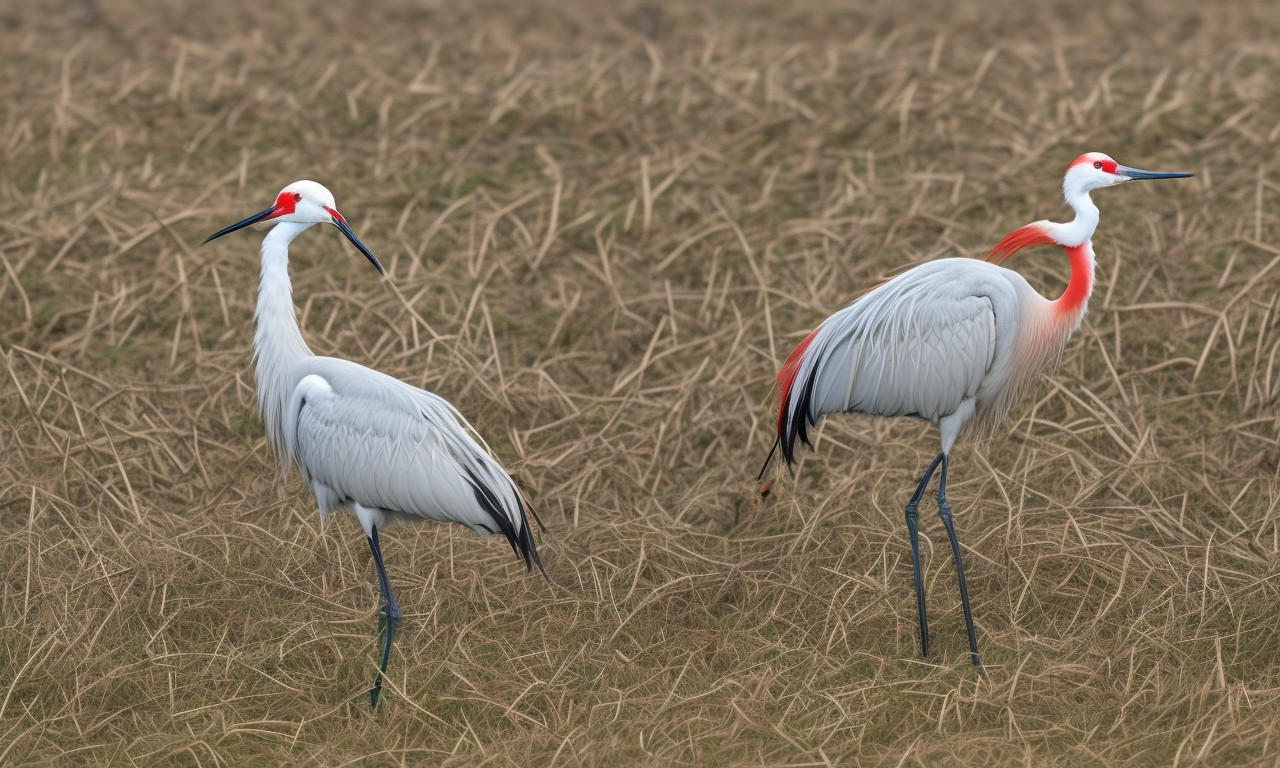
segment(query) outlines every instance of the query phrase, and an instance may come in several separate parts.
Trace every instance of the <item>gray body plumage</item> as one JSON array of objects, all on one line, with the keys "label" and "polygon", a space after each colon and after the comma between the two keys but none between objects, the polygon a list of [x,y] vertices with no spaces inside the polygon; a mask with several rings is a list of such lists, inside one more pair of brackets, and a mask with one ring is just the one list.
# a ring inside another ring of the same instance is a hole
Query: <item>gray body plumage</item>
[{"label": "gray body plumage", "polygon": [[332,194],[317,182],[302,180],[289,185],[279,192],[272,207],[212,234],[205,243],[260,221],[277,222],[263,240],[254,343],[258,403],[268,437],[283,465],[296,464],[315,496],[322,516],[342,506],[350,509],[364,527],[378,575],[381,603],[382,654],[377,677],[370,692],[371,707],[377,706],[397,623],[402,618],[383,561],[378,531],[394,522],[428,519],[461,524],[484,537],[500,531],[528,569],[541,565],[520,491],[467,421],[445,399],[387,375],[346,360],[314,356],[302,337],[292,301],[287,249],[292,240],[315,223],[331,223],[383,274],[384,268],[336,210]]},{"label": "gray body plumage", "polygon": [[1046,357],[1058,352],[1067,335],[1059,335],[1059,344],[1037,344],[1031,320],[1047,316],[1050,302],[1038,294],[1021,275],[1003,267],[971,259],[954,258],[925,263],[877,287],[824,321],[814,334],[799,365],[791,395],[784,403],[784,434],[793,438],[822,414],[853,411],[888,416],[918,416],[940,427],[944,453],[949,450],[964,423],[975,417],[984,425],[998,422],[1021,389],[1038,373]]},{"label": "gray body plumage", "polygon": [[311,224],[281,221],[264,238],[254,346],[259,407],[270,442],[282,461],[295,464],[314,493],[322,515],[345,506],[356,515],[368,535],[392,523],[424,519],[458,523],[483,536],[502,532],[527,565],[538,562],[524,503],[517,487],[467,421],[443,398],[370,368],[343,359],[315,356],[306,345],[297,324],[288,274],[287,249],[289,242]]},{"label": "gray body plumage", "polygon": [[[1091,242],[1100,215],[1088,192],[1129,180],[1185,177],[1191,174],[1144,171],[1120,165],[1102,153],[1085,153],[1069,164],[1063,183],[1064,198],[1076,214],[1071,222],[1037,221],[1019,228],[1002,239],[989,256],[997,262],[1028,245],[1053,244],[1062,247],[1071,262],[1071,280],[1060,298],[1051,301],[1038,293],[1017,273],[993,263],[961,258],[942,259],[916,266],[868,292],[829,317],[792,352],[777,378],[782,394],[775,445],[788,465],[794,462],[795,442],[809,443],[808,430],[823,414],[853,412],[887,416],[917,416],[939,428],[942,449],[926,470],[903,511],[911,546],[922,655],[928,656],[929,639],[919,547],[918,506],[934,473],[940,469],[937,507],[953,551],[973,664],[982,668],[959,545],[946,492],[948,456],[959,433],[971,420],[989,428],[999,421],[1022,390],[1060,356],[1066,342],[1081,325],[1094,284],[1095,258]],[[773,458],[771,450],[762,475]]]}]

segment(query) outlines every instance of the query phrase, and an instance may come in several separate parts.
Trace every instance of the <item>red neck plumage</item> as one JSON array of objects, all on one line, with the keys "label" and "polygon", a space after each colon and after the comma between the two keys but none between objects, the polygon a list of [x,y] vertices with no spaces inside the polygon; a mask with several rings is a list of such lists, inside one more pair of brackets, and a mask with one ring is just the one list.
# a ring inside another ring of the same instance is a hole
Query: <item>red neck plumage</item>
[{"label": "red neck plumage", "polygon": [[1077,315],[1082,312],[1092,291],[1094,280],[1094,260],[1089,241],[1072,246],[1063,245],[1053,237],[1046,222],[1037,222],[1023,226],[1010,233],[993,248],[986,260],[999,265],[1019,250],[1034,245],[1057,245],[1066,251],[1071,264],[1071,276],[1065,291],[1053,304],[1055,311],[1065,315]]}]

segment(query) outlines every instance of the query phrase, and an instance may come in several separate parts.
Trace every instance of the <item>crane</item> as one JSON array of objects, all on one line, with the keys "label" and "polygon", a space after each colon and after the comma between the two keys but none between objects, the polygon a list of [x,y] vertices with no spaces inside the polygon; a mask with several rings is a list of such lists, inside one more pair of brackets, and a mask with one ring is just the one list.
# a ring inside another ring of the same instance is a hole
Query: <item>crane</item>
[{"label": "crane", "polygon": [[530,572],[535,564],[545,576],[526,513],[537,519],[514,483],[470,424],[445,399],[370,368],[342,359],[314,355],[304,341],[295,315],[288,269],[288,244],[315,223],[332,223],[382,275],[386,271],[372,252],[359,240],[337,208],[332,194],[316,181],[301,180],[284,187],[271,207],[212,234],[205,243],[261,221],[276,221],[263,240],[253,346],[258,403],[268,438],[283,466],[294,463],[313,492],[322,517],[343,506],[354,514],[366,533],[379,579],[382,658],[369,698],[376,709],[400,612],[388,579],[379,542],[379,530],[392,523],[426,519],[458,523],[485,537],[500,532]]},{"label": "crane", "polygon": [[[788,467],[794,464],[796,439],[811,446],[808,430],[824,414],[855,412],[887,416],[912,416],[927,420],[940,431],[941,450],[927,468],[904,510],[911,548],[922,656],[928,657],[929,637],[918,541],[918,506],[934,473],[940,468],[937,498],[939,513],[954,555],[972,662],[982,670],[961,556],[946,492],[948,455],[961,429],[971,422],[989,433],[1038,374],[1055,362],[1084,317],[1094,282],[1095,257],[1091,239],[1100,218],[1089,192],[1130,180],[1189,177],[1190,173],[1145,171],[1121,165],[1105,154],[1090,151],[1069,164],[1063,183],[1064,198],[1076,215],[1070,223],[1039,221],[1017,228],[998,243],[985,260],[950,257],[918,265],[871,289],[824,321],[791,352],[776,378],[781,395],[774,445],[761,472],[762,478],[778,448]],[[1020,274],[999,265],[1016,251],[1038,244],[1057,245],[1065,251],[1072,271],[1064,293],[1053,301],[1040,296]]]}]

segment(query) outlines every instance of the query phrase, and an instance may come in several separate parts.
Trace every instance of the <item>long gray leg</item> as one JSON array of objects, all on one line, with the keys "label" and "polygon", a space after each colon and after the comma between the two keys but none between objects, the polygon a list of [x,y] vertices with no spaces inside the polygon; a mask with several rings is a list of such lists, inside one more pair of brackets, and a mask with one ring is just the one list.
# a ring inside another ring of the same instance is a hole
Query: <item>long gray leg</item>
[{"label": "long gray leg", "polygon": [[372,525],[372,535],[368,538],[378,574],[382,599],[380,607],[380,633],[383,639],[383,649],[379,672],[370,693],[371,707],[376,709],[391,650],[395,626],[402,616],[392,593],[380,549],[377,527]]},{"label": "long gray leg", "polygon": [[960,591],[971,653],[972,663],[980,670],[984,669],[977,647],[976,636],[959,545],[954,529],[951,507],[946,499],[945,490],[947,475],[947,459],[945,453],[940,455],[941,463],[941,472],[938,495],[939,515],[946,530],[951,544],[957,570]]},{"label": "long gray leg", "polygon": [[929,645],[925,596],[919,553],[918,534],[918,506],[930,480],[940,463],[945,467],[945,454],[940,453],[928,467],[911,499],[905,507],[905,516],[912,550],[914,581],[917,598],[922,656],[927,658]]}]

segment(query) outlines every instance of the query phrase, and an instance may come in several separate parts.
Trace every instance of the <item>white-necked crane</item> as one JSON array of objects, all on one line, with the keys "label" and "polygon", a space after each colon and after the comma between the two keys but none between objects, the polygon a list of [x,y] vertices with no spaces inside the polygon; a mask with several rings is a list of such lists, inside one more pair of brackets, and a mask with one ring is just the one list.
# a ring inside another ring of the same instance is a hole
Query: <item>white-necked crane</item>
[{"label": "white-necked crane", "polygon": [[344,506],[356,516],[366,533],[380,583],[382,656],[370,699],[376,708],[387,665],[396,623],[401,617],[383,562],[378,532],[392,522],[431,520],[458,523],[483,536],[501,533],[530,571],[535,564],[543,570],[527,516],[532,513],[516,485],[465,418],[443,398],[370,368],[342,359],[314,355],[304,341],[295,314],[288,271],[288,246],[297,236],[317,222],[332,224],[384,275],[386,271],[337,210],[332,194],[318,182],[301,180],[284,187],[271,207],[211,235],[205,243],[260,221],[276,222],[263,241],[254,341],[255,371],[259,407],[268,437],[282,463],[295,463],[316,497],[322,515]]}]

